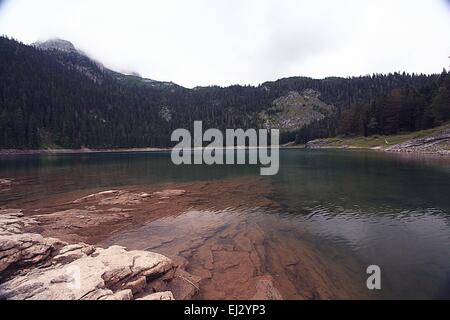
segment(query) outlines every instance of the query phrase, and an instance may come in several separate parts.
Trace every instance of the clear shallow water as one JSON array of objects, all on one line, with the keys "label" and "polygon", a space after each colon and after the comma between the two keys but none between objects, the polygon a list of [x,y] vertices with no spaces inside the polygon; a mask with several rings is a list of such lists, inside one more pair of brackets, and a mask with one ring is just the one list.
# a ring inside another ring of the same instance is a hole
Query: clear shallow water
[{"label": "clear shallow water", "polygon": [[[259,223],[268,231],[273,224],[276,235],[268,239],[275,239],[287,229],[290,235],[304,229],[308,231],[308,238],[320,254],[328,255],[338,263],[346,264],[343,254],[357,261],[359,273],[371,264],[378,264],[382,270],[382,290],[374,297],[391,298],[450,298],[450,160],[412,155],[393,155],[373,152],[318,150],[282,150],[280,170],[278,176],[262,178],[270,185],[270,198],[280,206],[275,215],[260,208],[247,215],[225,215],[223,220],[244,219],[246,223]],[[100,154],[4,158],[0,160],[0,178],[12,178],[16,180],[11,189],[0,193],[0,207],[27,205],[58,197],[68,192],[98,188],[112,189],[132,185],[144,186],[165,183],[231,179],[259,174],[259,166],[186,166],[176,167],[170,163],[170,153],[147,153],[143,154]],[[129,244],[134,238],[121,235],[116,241]],[[147,227],[135,232],[140,237],[148,231]],[[178,219],[170,220],[171,229],[175,229]],[[278,220],[283,227],[276,230]],[[180,227],[186,221],[179,219]],[[270,219],[265,219],[264,215],[270,215]],[[210,199],[212,207],[215,199]]]}]

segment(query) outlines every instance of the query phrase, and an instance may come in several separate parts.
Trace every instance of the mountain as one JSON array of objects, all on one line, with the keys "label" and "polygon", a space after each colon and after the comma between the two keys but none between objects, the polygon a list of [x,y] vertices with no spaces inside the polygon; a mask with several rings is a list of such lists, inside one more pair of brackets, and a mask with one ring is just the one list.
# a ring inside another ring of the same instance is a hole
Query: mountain
[{"label": "mountain", "polygon": [[70,42],[65,40],[59,39],[51,39],[44,42],[36,42],[31,45],[43,50],[58,50],[63,52],[72,53],[78,53],[84,55],[86,55],[84,53],[76,49],[74,45]]},{"label": "mountain", "polygon": [[[130,71],[118,72],[107,68],[101,63],[93,59],[82,51],[76,48],[74,44],[69,41],[61,39],[51,39],[46,41],[34,43],[31,45],[41,50],[52,52],[58,58],[61,63],[66,65],[66,66],[74,68],[96,81],[101,81],[102,77],[105,73],[110,76],[112,76],[121,81],[135,82],[138,84],[142,84],[158,88],[176,87],[177,85],[171,82],[162,82],[141,77],[137,72]],[[92,64],[96,64],[96,68],[92,68]]]},{"label": "mountain", "polygon": [[[350,125],[347,129],[367,125],[368,120],[361,116],[374,118],[372,134],[389,129],[402,129],[410,106],[413,114],[407,122],[415,122],[411,130],[436,125],[446,118],[447,92],[442,82],[446,75],[412,75],[399,73],[348,78],[313,79],[304,77],[292,77],[264,83],[258,86],[202,87],[188,89],[169,82],[162,82],[124,74],[106,68],[77,49],[69,41],[57,40],[28,46],[11,39],[0,37],[0,148],[46,148],[51,147],[78,148],[82,147],[99,148],[142,147],[152,146],[161,147],[172,145],[170,137],[173,130],[179,128],[192,129],[194,120],[203,120],[204,128],[255,128],[274,127],[282,129],[282,142],[335,135],[349,122],[348,113],[352,115]],[[440,118],[430,110],[431,106],[437,110],[441,109]],[[377,109],[371,114],[367,113],[372,107]],[[398,120],[394,114],[402,115]]]}]

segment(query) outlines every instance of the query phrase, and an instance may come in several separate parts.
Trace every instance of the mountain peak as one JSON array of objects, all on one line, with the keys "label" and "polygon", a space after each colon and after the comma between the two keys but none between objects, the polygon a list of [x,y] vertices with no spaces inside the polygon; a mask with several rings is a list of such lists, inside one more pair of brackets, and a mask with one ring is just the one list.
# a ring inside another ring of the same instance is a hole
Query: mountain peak
[{"label": "mountain peak", "polygon": [[69,41],[61,39],[49,39],[49,40],[42,42],[38,42],[31,44],[34,46],[41,49],[46,50],[59,50],[64,52],[75,53],[79,53],[79,49],[78,51],[75,46]]},{"label": "mountain peak", "polygon": [[39,41],[32,44],[35,48],[47,51],[55,50],[71,54],[75,53],[77,58],[76,59],[66,60],[62,60],[60,61],[67,65],[76,65],[79,71],[81,71],[93,79],[98,80],[98,76],[95,75],[90,62],[94,63],[100,69],[114,75],[118,80],[133,80],[148,84],[154,87],[164,88],[169,87],[177,87],[179,86],[171,82],[163,82],[150,79],[144,78],[138,73],[134,71],[128,71],[124,70],[120,71],[115,71],[104,67],[103,64],[93,59],[88,55],[75,47],[73,43],[63,39],[55,38],[44,41]]}]

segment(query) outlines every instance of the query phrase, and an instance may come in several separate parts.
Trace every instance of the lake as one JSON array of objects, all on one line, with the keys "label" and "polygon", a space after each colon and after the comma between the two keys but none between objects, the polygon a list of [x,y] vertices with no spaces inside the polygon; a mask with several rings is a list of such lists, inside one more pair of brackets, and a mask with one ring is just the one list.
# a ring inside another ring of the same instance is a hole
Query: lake
[{"label": "lake", "polygon": [[[0,158],[0,178],[13,178],[13,185],[0,191],[0,207],[5,208],[45,208],[49,211],[51,207],[75,194],[84,195],[100,190],[138,188],[143,190],[156,186],[180,186],[189,192],[202,195],[192,199],[182,212],[125,227],[99,240],[98,245],[120,244],[132,249],[156,251],[170,256],[181,255],[189,264],[188,271],[202,277],[202,289],[198,298],[250,298],[251,282],[259,276],[270,275],[285,299],[339,298],[386,299],[450,299],[450,159],[440,157],[360,151],[286,149],[280,151],[280,170],[277,176],[259,177],[259,166],[244,165],[238,166],[172,165],[169,152],[151,153],[119,153],[37,156],[7,156]],[[370,291],[366,288],[366,268],[370,265],[380,265],[382,290]]]}]

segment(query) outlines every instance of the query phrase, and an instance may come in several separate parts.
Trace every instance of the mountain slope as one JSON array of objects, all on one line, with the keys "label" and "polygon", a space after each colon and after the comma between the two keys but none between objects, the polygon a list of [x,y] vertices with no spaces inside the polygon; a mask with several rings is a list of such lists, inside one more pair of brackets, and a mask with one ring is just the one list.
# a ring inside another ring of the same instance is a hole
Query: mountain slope
[{"label": "mountain slope", "polygon": [[[23,44],[11,39],[0,37],[0,148],[40,148],[53,147],[76,148],[85,147],[96,148],[143,147],[171,146],[170,137],[173,130],[179,128],[192,129],[194,120],[203,120],[205,128],[260,128],[271,124],[260,115],[272,113],[277,108],[285,111],[280,112],[277,126],[287,132],[282,139],[292,139],[289,132],[294,132],[311,120],[327,121],[331,119],[338,119],[340,114],[356,103],[367,103],[397,88],[419,88],[433,85],[436,76],[397,74],[370,76],[347,79],[335,78],[320,80],[301,77],[287,78],[257,86],[203,87],[190,90],[171,83],[159,82],[130,75],[125,75],[108,70],[65,42],[63,51],[49,44],[45,50]],[[304,113],[295,114],[296,120],[290,122],[292,107],[290,96],[302,96],[307,92],[315,92],[316,97],[304,100]]]},{"label": "mountain slope", "polygon": [[292,91],[286,95],[276,99],[271,107],[261,112],[260,115],[264,128],[273,128],[288,132],[294,130],[298,130],[315,121],[318,121],[334,114],[337,109],[332,105],[328,105],[320,99],[320,93],[311,89],[307,89],[302,92]]},{"label": "mountain slope", "polygon": [[[59,61],[67,66],[72,67],[83,73],[94,80],[100,81],[104,72],[105,73],[114,77],[118,80],[138,84],[147,85],[156,88],[164,89],[168,88],[181,87],[171,82],[162,82],[150,79],[143,78],[135,72],[122,73],[106,68],[103,64],[92,59],[85,53],[77,48],[69,41],[61,39],[51,39],[46,41],[33,43],[32,46],[38,49],[52,52],[59,60]],[[97,68],[92,68],[92,64],[95,64]]]}]

